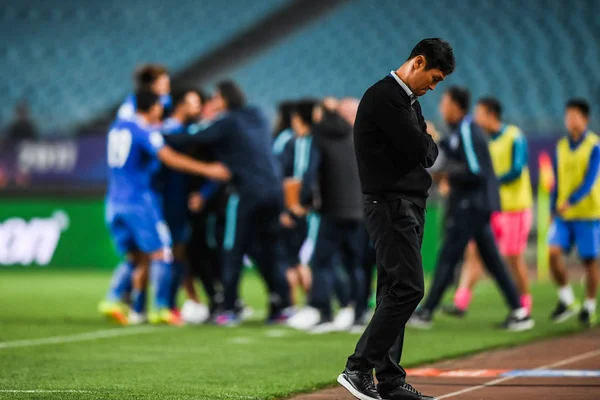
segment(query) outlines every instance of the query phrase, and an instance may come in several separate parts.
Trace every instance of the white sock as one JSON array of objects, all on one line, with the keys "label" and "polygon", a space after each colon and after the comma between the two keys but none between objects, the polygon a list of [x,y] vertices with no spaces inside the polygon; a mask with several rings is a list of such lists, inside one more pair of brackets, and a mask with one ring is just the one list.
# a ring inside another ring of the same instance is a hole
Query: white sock
[{"label": "white sock", "polygon": [[528,316],[528,312],[526,308],[522,307],[513,311],[513,315],[517,318],[519,319],[523,319],[527,317]]},{"label": "white sock", "polygon": [[590,299],[585,299],[584,304],[584,309],[588,311],[590,314],[594,314],[596,311],[596,299],[594,298]]},{"label": "white sock", "polygon": [[558,296],[561,302],[562,302],[567,306],[571,305],[575,300],[575,298],[571,285],[567,285],[558,289]]}]

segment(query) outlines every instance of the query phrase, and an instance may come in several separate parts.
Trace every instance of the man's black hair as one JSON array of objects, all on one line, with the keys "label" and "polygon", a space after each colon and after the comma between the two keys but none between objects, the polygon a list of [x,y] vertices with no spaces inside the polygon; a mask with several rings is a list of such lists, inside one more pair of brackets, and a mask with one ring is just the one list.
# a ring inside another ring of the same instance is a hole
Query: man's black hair
[{"label": "man's black hair", "polygon": [[470,105],[470,94],[469,90],[464,87],[456,86],[450,86],[446,92],[450,97],[452,101],[456,103],[461,109],[463,111],[466,113],[469,111]]},{"label": "man's black hair", "polygon": [[482,97],[478,102],[478,104],[483,106],[490,112],[496,116],[496,118],[500,120],[502,117],[502,113],[503,111],[502,106],[499,100],[495,98],[491,97]]},{"label": "man's black hair", "polygon": [[275,130],[275,133],[279,133],[283,131],[291,128],[291,115],[292,111],[296,104],[296,102],[289,100],[278,103],[278,110],[279,118],[278,125]]},{"label": "man's black hair", "polygon": [[586,100],[578,98],[574,98],[576,99],[570,99],[566,104],[565,109],[573,108],[578,110],[587,118],[589,118],[590,112],[590,108],[589,104]]},{"label": "man's black hair", "polygon": [[168,74],[168,70],[163,66],[159,64],[143,64],[135,70],[134,75],[134,80],[136,84],[137,89],[146,89],[150,87],[161,75]]},{"label": "man's black hair", "polygon": [[453,50],[449,43],[439,38],[428,38],[420,41],[412,50],[408,59],[409,60],[421,55],[425,58],[426,62],[425,70],[438,69],[447,76],[454,71],[455,65],[455,59],[453,54]]},{"label": "man's black hair", "polygon": [[205,105],[207,101],[209,101],[211,98],[210,93],[205,90],[202,88],[201,88],[192,89],[199,95],[201,104],[201,105]]},{"label": "man's black hair", "polygon": [[313,121],[313,110],[318,105],[318,101],[314,99],[302,99],[296,103],[291,112],[298,115],[305,124],[312,126],[314,122]]},{"label": "man's black hair", "polygon": [[216,86],[226,103],[229,110],[233,110],[243,108],[246,104],[246,97],[242,89],[234,81],[230,80],[226,80],[219,82]]},{"label": "man's black hair", "polygon": [[147,89],[143,89],[136,91],[135,96],[136,110],[144,113],[149,111],[153,106],[159,102],[159,96],[151,90]]},{"label": "man's black hair", "polygon": [[173,110],[174,109],[176,109],[181,103],[185,102],[185,97],[186,99],[187,94],[193,91],[193,89],[187,89],[177,88],[173,90],[172,89],[171,96],[172,102],[171,102]]}]

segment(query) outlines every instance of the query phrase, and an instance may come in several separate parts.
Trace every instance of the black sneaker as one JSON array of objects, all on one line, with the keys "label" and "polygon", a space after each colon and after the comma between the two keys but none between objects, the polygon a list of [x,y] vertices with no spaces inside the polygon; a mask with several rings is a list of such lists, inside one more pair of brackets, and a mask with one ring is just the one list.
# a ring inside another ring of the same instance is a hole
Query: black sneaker
[{"label": "black sneaker", "polygon": [[432,313],[425,309],[421,309],[415,311],[407,323],[407,326],[420,329],[430,329],[432,326]]},{"label": "black sneaker", "polygon": [[580,306],[578,302],[574,302],[570,305],[567,305],[560,301],[559,301],[557,305],[549,318],[555,323],[562,323],[576,315],[580,311]]},{"label": "black sneaker", "polygon": [[593,326],[597,324],[597,315],[595,314],[590,313],[587,309],[583,308],[580,313],[579,316],[579,320],[582,325],[588,328]]},{"label": "black sneaker", "polygon": [[507,318],[501,325],[502,329],[514,332],[519,332],[528,330],[532,329],[535,325],[534,320],[528,315],[522,318],[517,317],[512,312]]},{"label": "black sneaker", "polygon": [[372,373],[364,373],[345,369],[344,372],[339,375],[337,379],[338,383],[348,390],[352,395],[361,400],[381,400],[375,385],[373,375]]},{"label": "black sneaker", "polygon": [[458,318],[463,318],[466,314],[466,310],[463,310],[457,307],[453,304],[449,304],[451,305],[445,305],[442,309],[443,313],[450,316]]},{"label": "black sneaker", "polygon": [[418,391],[408,383],[401,384],[402,385],[390,392],[381,391],[381,397],[386,400],[436,400],[435,397],[424,395]]}]

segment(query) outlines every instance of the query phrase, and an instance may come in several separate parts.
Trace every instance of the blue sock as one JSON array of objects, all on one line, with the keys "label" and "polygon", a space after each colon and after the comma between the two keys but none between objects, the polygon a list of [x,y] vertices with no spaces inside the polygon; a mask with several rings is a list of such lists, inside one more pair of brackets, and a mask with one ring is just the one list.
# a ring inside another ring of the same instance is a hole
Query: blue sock
[{"label": "blue sock", "polygon": [[140,313],[144,313],[146,305],[146,291],[145,289],[140,291],[141,290],[134,289],[132,292],[132,308],[135,312]]},{"label": "blue sock", "polygon": [[171,286],[173,277],[172,270],[172,263],[162,260],[153,260],[151,264],[151,277],[154,293],[154,308],[158,310],[169,307],[169,302],[171,290]]},{"label": "blue sock", "polygon": [[113,275],[109,291],[107,295],[107,300],[114,301],[121,301],[124,295],[127,291],[131,289],[132,276],[135,268],[134,264],[128,261],[123,261],[117,268],[114,272]]},{"label": "blue sock", "polygon": [[181,261],[175,260],[172,265],[172,275],[171,290],[169,296],[169,308],[172,309],[176,308],[177,302],[177,296],[183,280],[184,266]]}]

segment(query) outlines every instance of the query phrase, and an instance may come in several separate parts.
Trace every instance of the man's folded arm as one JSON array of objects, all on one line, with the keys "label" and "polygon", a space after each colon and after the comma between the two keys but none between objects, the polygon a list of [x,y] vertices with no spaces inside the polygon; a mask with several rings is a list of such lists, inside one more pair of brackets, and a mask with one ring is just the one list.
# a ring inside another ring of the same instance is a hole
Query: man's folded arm
[{"label": "man's folded arm", "polygon": [[437,147],[430,135],[423,132],[414,122],[411,115],[410,105],[406,106],[393,101],[388,96],[382,95],[372,97],[373,101],[372,114],[379,127],[389,137],[396,148],[407,161],[415,166],[421,163],[425,164],[427,157],[431,154],[437,156]]}]

